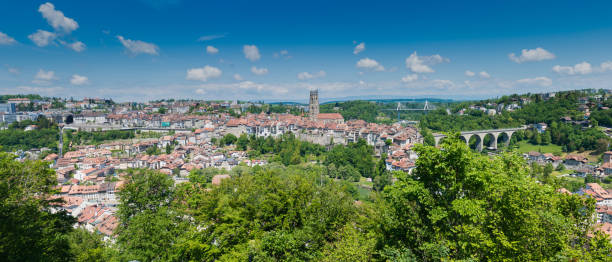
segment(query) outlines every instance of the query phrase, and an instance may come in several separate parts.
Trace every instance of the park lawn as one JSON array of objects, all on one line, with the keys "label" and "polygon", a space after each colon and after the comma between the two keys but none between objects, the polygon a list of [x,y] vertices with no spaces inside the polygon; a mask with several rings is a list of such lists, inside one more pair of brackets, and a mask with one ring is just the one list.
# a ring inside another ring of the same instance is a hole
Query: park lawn
[{"label": "park lawn", "polygon": [[359,200],[363,201],[367,201],[370,199],[371,189],[364,188],[362,187],[357,185],[358,199]]},{"label": "park lawn", "polygon": [[522,153],[527,153],[531,151],[534,151],[544,153],[553,153],[557,152],[561,153],[562,151],[562,147],[558,145],[553,144],[543,145],[534,145],[530,143],[527,141],[521,141],[517,143],[518,148],[515,150],[519,153],[524,154]]}]

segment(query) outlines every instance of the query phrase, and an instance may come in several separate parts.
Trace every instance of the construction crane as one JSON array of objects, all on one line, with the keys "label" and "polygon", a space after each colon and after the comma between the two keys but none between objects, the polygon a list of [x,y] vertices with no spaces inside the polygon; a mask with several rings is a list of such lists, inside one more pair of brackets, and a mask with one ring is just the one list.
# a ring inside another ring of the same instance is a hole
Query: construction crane
[{"label": "construction crane", "polygon": [[435,109],[435,107],[434,106],[429,104],[427,100],[425,100],[425,103],[423,108],[402,108],[401,102],[398,102],[397,105],[396,109],[383,109],[381,110],[390,111],[397,111],[397,113],[398,123],[400,120],[400,111],[422,111],[426,112]]}]

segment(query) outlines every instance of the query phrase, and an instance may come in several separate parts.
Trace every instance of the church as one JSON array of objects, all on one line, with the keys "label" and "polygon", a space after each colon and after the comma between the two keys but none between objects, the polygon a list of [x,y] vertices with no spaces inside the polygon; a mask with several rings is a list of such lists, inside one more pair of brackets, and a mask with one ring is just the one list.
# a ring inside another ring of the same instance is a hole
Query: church
[{"label": "church", "polygon": [[310,90],[309,109],[309,116],[312,121],[321,121],[325,124],[330,123],[340,124],[344,123],[344,119],[341,114],[337,113],[319,113],[319,109],[318,90]]}]

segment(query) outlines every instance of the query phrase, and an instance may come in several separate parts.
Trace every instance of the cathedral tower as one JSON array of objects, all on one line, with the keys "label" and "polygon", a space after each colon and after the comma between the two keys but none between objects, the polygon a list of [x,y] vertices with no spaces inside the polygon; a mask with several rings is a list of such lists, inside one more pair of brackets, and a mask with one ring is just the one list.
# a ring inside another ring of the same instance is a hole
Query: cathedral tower
[{"label": "cathedral tower", "polygon": [[315,89],[310,91],[309,110],[309,115],[311,119],[311,120],[315,120],[318,118],[319,110],[318,90]]}]

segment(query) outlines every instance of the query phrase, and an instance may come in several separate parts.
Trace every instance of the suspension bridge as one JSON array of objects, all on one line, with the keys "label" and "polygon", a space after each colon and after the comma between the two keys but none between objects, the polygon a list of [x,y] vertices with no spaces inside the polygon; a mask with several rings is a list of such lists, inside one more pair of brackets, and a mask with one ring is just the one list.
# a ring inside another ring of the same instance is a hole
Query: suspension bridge
[{"label": "suspension bridge", "polygon": [[397,103],[397,107],[394,109],[383,109],[381,110],[388,111],[397,111],[397,113],[398,123],[400,120],[400,115],[401,111],[423,111],[425,112],[436,109],[435,108],[435,106],[431,105],[426,99],[423,108],[407,108],[402,106],[401,102],[399,102]]}]

